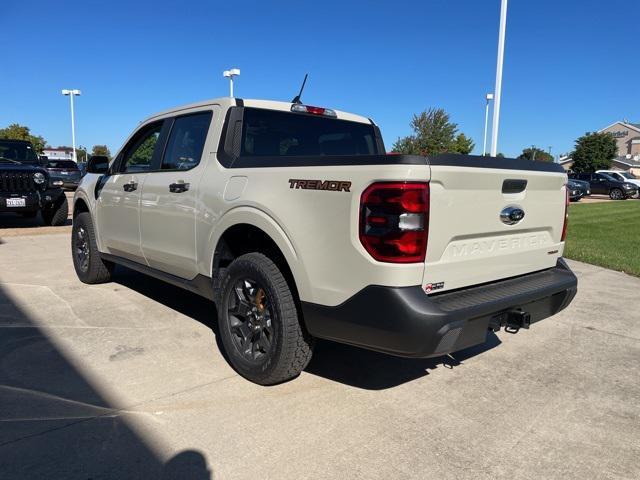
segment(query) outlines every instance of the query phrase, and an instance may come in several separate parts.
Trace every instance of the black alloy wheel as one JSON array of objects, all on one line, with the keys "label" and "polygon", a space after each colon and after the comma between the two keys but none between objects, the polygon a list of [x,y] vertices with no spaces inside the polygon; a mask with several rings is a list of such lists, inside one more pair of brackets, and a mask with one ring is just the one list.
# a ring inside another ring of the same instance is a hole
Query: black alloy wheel
[{"label": "black alloy wheel", "polygon": [[251,381],[261,385],[271,385],[292,379],[300,374],[310,361],[313,351],[313,338],[306,332],[297,308],[294,291],[278,266],[267,256],[258,252],[250,252],[236,258],[226,267],[218,304],[220,334],[226,356],[231,366],[240,374]]},{"label": "black alloy wheel", "polygon": [[625,195],[623,191],[619,188],[615,188],[610,191],[610,198],[613,200],[620,200],[625,199]]},{"label": "black alloy wheel", "polygon": [[74,253],[78,267],[84,272],[88,271],[89,266],[90,244],[87,230],[82,226],[76,229],[75,236],[76,237],[73,245]]},{"label": "black alloy wheel", "polygon": [[272,320],[273,316],[271,304],[263,286],[255,280],[247,278],[237,280],[229,291],[228,310],[230,328],[234,345],[243,358],[253,363],[261,363],[272,351],[274,332]]},{"label": "black alloy wheel", "polygon": [[71,235],[71,251],[74,268],[78,277],[83,283],[92,284],[104,283],[110,281],[114,265],[110,262],[106,261],[102,259],[98,250],[93,224],[89,212],[80,212],[74,217]]}]

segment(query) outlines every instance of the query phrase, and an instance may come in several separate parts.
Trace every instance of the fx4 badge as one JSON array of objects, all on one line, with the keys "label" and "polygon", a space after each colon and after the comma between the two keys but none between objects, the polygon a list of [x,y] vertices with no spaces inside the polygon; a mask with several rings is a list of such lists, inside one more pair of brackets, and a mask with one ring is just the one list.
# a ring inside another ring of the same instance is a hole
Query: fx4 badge
[{"label": "fx4 badge", "polygon": [[290,179],[289,178],[290,189],[310,189],[315,190],[338,191],[350,192],[351,182],[347,181],[327,180],[324,181],[320,180],[291,179]]},{"label": "fx4 badge", "polygon": [[444,282],[439,282],[437,283],[431,283],[427,284],[424,286],[424,290],[426,294],[432,293],[434,290],[438,290],[444,288]]}]

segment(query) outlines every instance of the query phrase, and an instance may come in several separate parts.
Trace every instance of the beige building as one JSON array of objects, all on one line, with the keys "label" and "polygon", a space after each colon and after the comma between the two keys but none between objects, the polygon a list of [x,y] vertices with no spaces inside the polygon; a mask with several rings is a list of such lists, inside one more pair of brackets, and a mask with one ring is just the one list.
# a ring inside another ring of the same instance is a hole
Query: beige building
[{"label": "beige building", "polygon": [[[640,123],[631,123],[625,120],[616,122],[600,130],[600,133],[604,132],[611,133],[616,140],[618,149],[617,156],[613,161],[611,169],[629,171],[640,178]],[[558,161],[566,170],[570,170],[573,164],[571,157],[563,157]]]}]

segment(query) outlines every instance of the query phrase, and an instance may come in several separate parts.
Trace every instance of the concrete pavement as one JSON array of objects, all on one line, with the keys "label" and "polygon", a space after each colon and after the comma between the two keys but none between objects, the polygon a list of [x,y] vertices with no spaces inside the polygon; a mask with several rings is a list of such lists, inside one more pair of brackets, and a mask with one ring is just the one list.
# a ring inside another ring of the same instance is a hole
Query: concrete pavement
[{"label": "concrete pavement", "polygon": [[640,470],[640,279],[593,266],[571,262],[580,279],[579,292],[573,304],[564,312],[521,333],[491,335],[486,345],[453,355],[456,360],[405,360],[320,341],[312,364],[298,379],[276,387],[257,387],[237,375],[227,364],[217,343],[214,306],[202,298],[120,268],[113,283],[89,287],[76,280],[70,258],[68,234],[47,235],[4,237],[0,256],[0,478],[56,478],[313,479],[324,478],[379,479],[638,479]]}]

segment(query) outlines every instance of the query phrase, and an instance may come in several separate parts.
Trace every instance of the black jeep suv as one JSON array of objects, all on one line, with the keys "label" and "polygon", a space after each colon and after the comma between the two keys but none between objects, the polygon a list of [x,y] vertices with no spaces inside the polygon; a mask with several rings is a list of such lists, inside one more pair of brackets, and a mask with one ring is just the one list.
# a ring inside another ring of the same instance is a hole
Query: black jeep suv
[{"label": "black jeep suv", "polygon": [[35,217],[40,211],[45,224],[53,226],[63,225],[67,221],[68,205],[66,197],[61,187],[63,182],[51,180],[48,171],[40,165],[40,160],[29,141],[0,139],[0,213],[8,212],[20,214],[25,217]]}]

